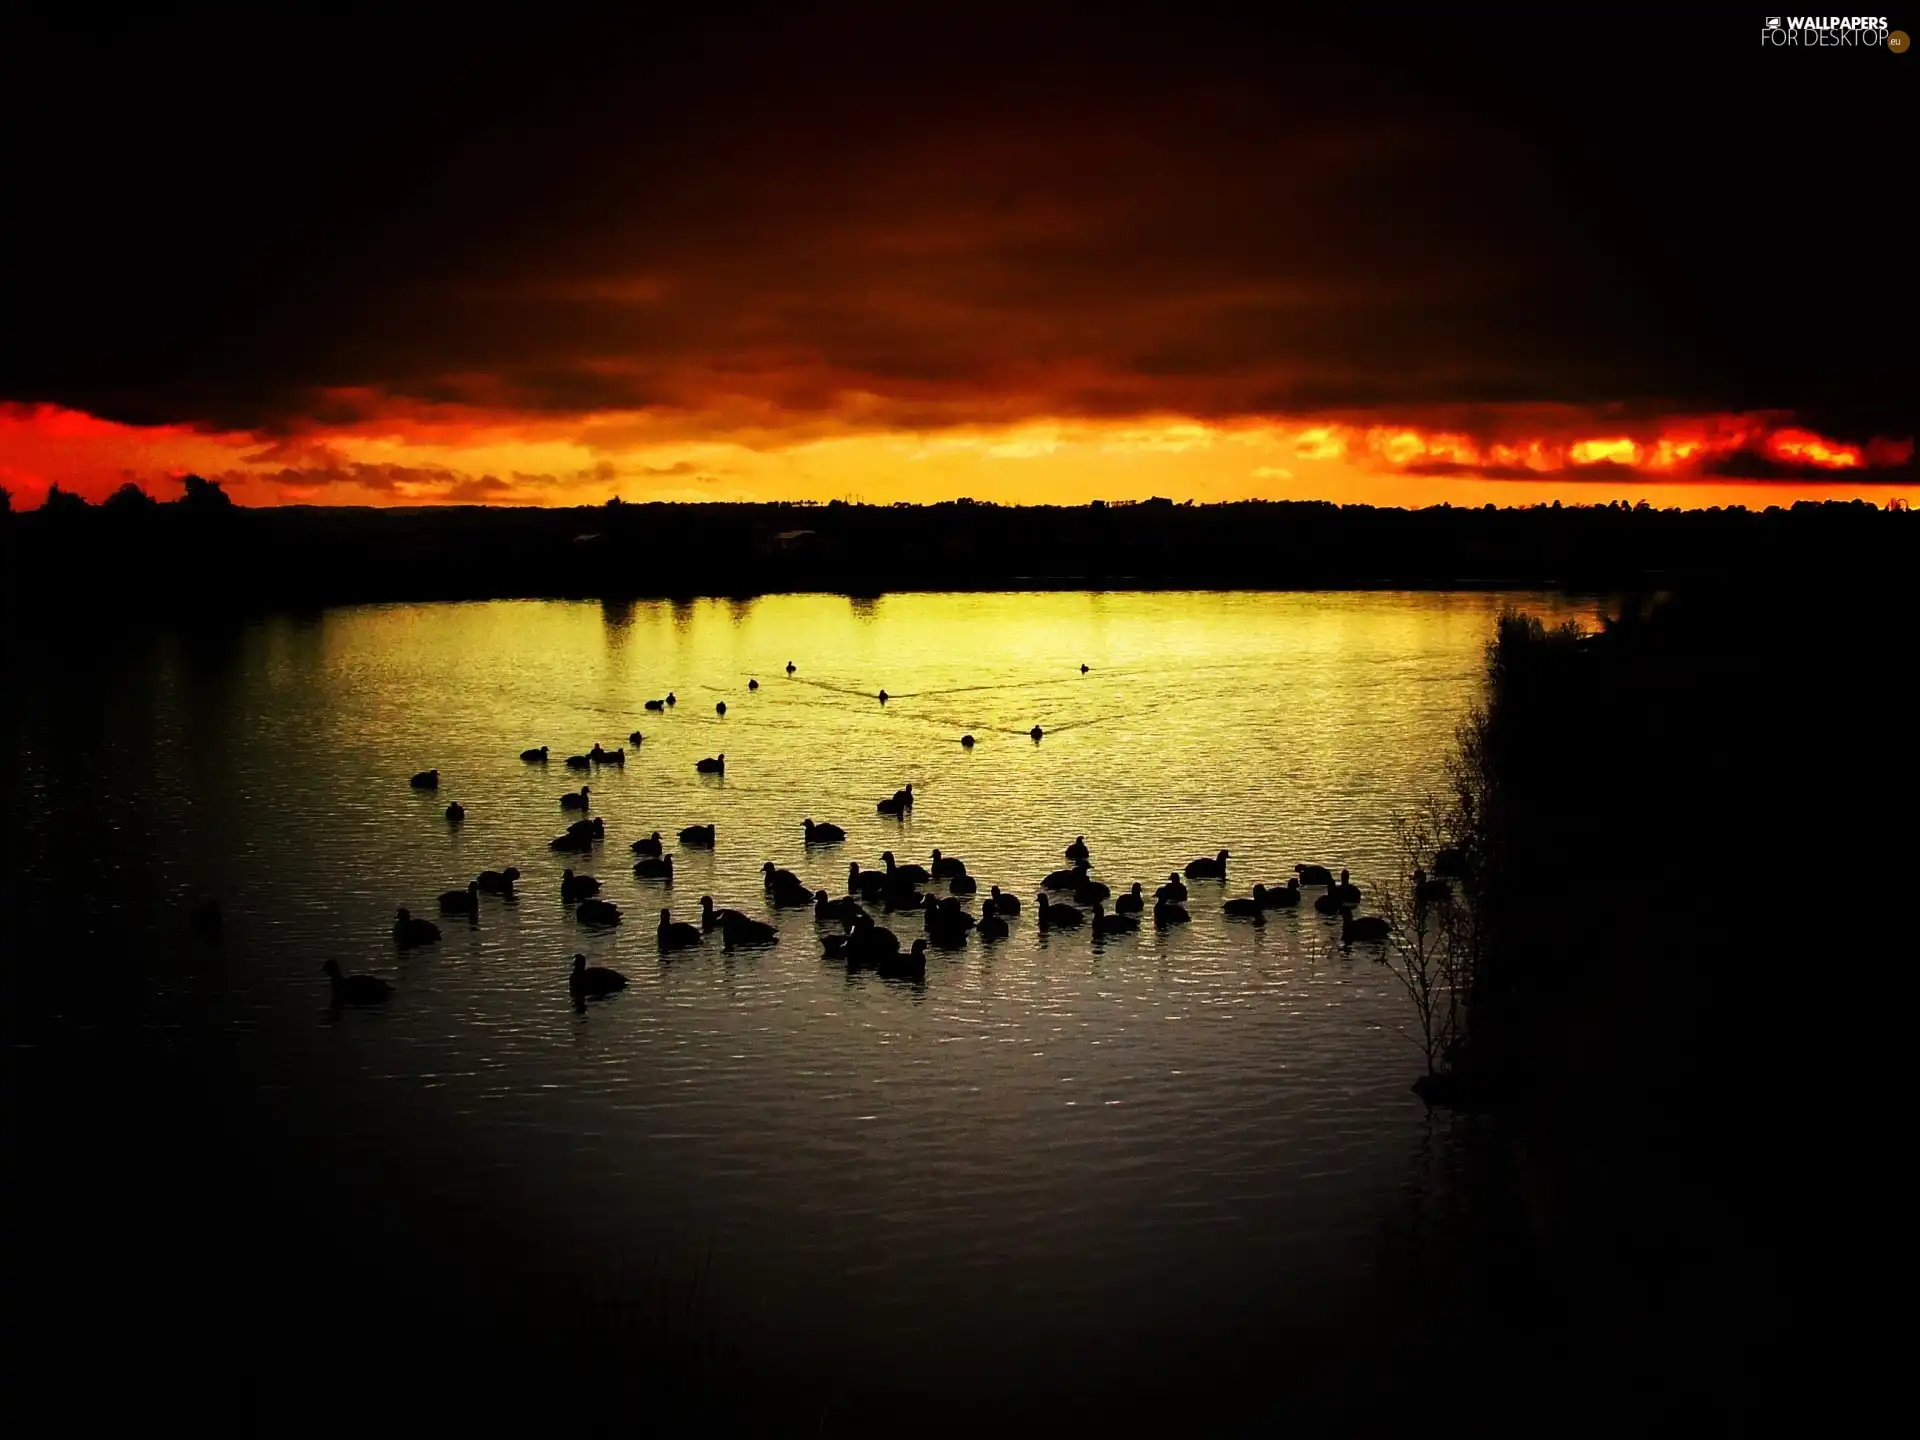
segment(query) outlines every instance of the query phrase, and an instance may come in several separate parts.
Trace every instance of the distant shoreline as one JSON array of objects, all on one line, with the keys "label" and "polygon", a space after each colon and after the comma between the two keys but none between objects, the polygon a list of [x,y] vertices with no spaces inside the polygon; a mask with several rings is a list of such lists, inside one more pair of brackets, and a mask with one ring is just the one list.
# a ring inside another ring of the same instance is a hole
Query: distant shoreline
[{"label": "distant shoreline", "polygon": [[6,628],[39,628],[58,616],[327,606],[337,604],[540,598],[613,601],[815,593],[877,598],[890,593],[1089,589],[1158,591],[1537,590],[1589,595],[1731,581],[1777,587],[1875,575],[1898,579],[1912,572],[1920,529],[1911,512],[1855,502],[1806,503],[1764,511],[1664,511],[1616,506],[1397,510],[1307,501],[1015,508],[961,503],[915,506],[757,504],[623,505],[568,509],[454,507],[399,510],[237,507],[216,503],[86,507],[0,514],[0,589],[7,602]]}]

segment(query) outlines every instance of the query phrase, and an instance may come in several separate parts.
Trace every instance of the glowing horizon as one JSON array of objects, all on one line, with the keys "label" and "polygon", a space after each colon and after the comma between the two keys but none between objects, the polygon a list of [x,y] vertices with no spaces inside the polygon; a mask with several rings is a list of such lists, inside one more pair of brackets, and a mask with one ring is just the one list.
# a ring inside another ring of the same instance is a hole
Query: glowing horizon
[{"label": "glowing horizon", "polygon": [[518,415],[451,406],[402,408],[282,435],[177,425],[133,426],[54,406],[0,405],[0,482],[18,509],[39,505],[52,484],[99,503],[128,482],[165,501],[189,472],[218,480],[241,505],[579,505],[605,502],[940,501],[966,498],[1000,504],[1074,504],[1165,497],[1178,501],[1309,500],[1388,506],[1638,502],[1686,508],[1857,498],[1886,502],[1912,477],[1913,440],[1886,437],[1854,444],[1824,436],[1782,413],[1658,416],[1633,420],[1566,407],[1518,407],[1422,417],[1420,424],[1361,414],[1208,420],[1170,413],[1129,418],[1025,418],[917,429],[861,424],[858,410],[796,423],[790,416],[723,425],[676,413],[613,411],[566,417]]}]

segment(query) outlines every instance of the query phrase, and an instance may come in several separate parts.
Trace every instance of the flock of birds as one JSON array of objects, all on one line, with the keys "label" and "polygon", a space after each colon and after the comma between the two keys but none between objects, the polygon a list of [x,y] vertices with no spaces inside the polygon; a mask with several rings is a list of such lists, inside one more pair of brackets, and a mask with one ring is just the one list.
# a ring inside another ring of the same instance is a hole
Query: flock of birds
[{"label": "flock of birds", "polygon": [[[963,907],[981,888],[963,860],[935,848],[926,865],[899,862],[891,851],[882,852],[878,869],[849,860],[845,895],[837,897],[768,860],[762,866],[765,905],[773,911],[812,909],[824,958],[888,978],[925,979],[928,948],[961,949],[972,935],[989,944],[1004,939],[1023,906],[1020,897],[991,884],[976,917]],[[1086,928],[1095,942],[1137,931],[1144,922],[1162,930],[1189,922],[1190,882],[1226,882],[1229,850],[1191,860],[1148,895],[1139,881],[1118,894],[1092,874],[1092,853],[1083,834],[1064,848],[1065,865],[1038,881],[1033,914],[1040,933]],[[1223,899],[1223,914],[1264,927],[1269,911],[1300,908],[1313,889],[1312,909],[1339,922],[1342,945],[1384,943],[1391,932],[1383,916],[1355,914],[1363,895],[1345,870],[1301,863],[1283,884],[1255,884],[1248,895]],[[772,946],[781,939],[777,926],[701,895],[699,925],[674,920],[671,907],[660,907],[655,934],[662,959],[701,948],[716,931],[725,950]],[[602,897],[599,877],[564,869],[559,894],[580,926],[604,930],[624,923],[620,906]],[[438,913],[478,923],[483,895],[512,899],[522,872],[512,866],[478,874],[464,887],[439,894]],[[560,854],[593,856],[606,841],[605,820],[590,815],[591,786],[560,795],[561,810],[582,813],[549,846]],[[331,959],[324,965],[336,1004],[373,1005],[390,1000],[395,988],[379,976],[346,973]],[[625,989],[626,976],[574,954],[567,985],[578,1003]],[[672,886],[675,862],[659,830],[631,842],[635,877]],[[402,952],[440,941],[441,926],[402,907],[392,925],[393,942]],[[1460,857],[1441,854],[1432,877],[1415,872],[1415,899],[1423,904],[1446,895]],[[589,751],[565,758],[570,771],[625,765],[625,747],[609,750],[596,743]],[[808,850],[845,842],[844,827],[805,817],[800,823]],[[717,842],[715,825],[686,825],[676,833],[682,849],[712,851]],[[910,782],[876,804],[876,813],[905,819],[915,806]],[[905,945],[895,930],[875,919],[874,909],[886,919],[918,913],[925,933]],[[410,779],[414,790],[438,791],[440,772],[426,769]],[[546,765],[552,753],[544,744],[521,752],[524,763]],[[724,774],[725,755],[698,760],[700,774]],[[464,822],[465,808],[453,801],[444,811],[450,825]],[[678,702],[671,693],[645,706],[660,713]],[[645,737],[636,729],[627,742],[637,748]]]}]

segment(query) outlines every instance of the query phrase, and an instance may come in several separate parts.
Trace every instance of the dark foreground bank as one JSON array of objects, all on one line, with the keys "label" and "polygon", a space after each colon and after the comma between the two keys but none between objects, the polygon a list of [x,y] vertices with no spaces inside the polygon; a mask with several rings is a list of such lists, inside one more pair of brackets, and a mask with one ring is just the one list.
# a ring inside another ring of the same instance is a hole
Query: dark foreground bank
[{"label": "dark foreground bank", "polygon": [[1760,576],[1777,582],[1906,566],[1920,532],[1910,514],[1852,502],[1752,511],[1664,511],[1616,506],[1405,510],[1301,502],[1179,505],[1164,501],[1078,507],[1003,507],[960,502],[920,507],[780,504],[624,505],[569,509],[239,509],[205,481],[182,503],[88,507],[73,499],[24,514],[0,513],[0,575],[10,615],[40,597],[73,609],[136,602],[143,607],[310,605],[369,601],[533,597],[625,598],[819,591],[861,594],[932,589],[1513,587],[1603,590],[1715,577]]},{"label": "dark foreground bank", "polygon": [[1903,897],[1911,890],[1911,622],[1901,577],[1869,567],[1814,590],[1747,582],[1628,597],[1600,634],[1509,615],[1491,646],[1485,707],[1464,730],[1442,830],[1470,913],[1467,1003],[1430,1093],[1480,1115],[1554,1303],[1600,1322],[1595,1375],[1642,1365],[1650,1401],[1689,1384],[1714,1400],[1715,1421],[1758,1431],[1772,1414],[1827,1424],[1868,1404],[1885,1376],[1886,1336],[1856,1297],[1903,1246],[1897,1181],[1904,1159],[1886,1141],[1891,1099],[1904,1090],[1904,1001],[1883,963],[1907,947]]}]

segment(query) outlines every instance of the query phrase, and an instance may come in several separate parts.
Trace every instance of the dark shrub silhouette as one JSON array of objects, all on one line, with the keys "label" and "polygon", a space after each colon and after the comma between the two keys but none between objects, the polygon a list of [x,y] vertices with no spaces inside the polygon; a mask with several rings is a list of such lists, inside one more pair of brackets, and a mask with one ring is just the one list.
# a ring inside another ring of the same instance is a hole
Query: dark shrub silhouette
[{"label": "dark shrub silhouette", "polygon": [[63,489],[58,483],[51,485],[41,508],[42,513],[49,517],[60,517],[78,515],[92,508],[83,496]]},{"label": "dark shrub silhouette", "polygon": [[184,477],[184,493],[179,503],[190,512],[214,512],[233,509],[233,502],[218,482],[209,480],[196,474],[189,474]]},{"label": "dark shrub silhouette", "polygon": [[117,489],[104,503],[103,508],[121,515],[150,513],[159,503],[136,483],[128,482]]}]

